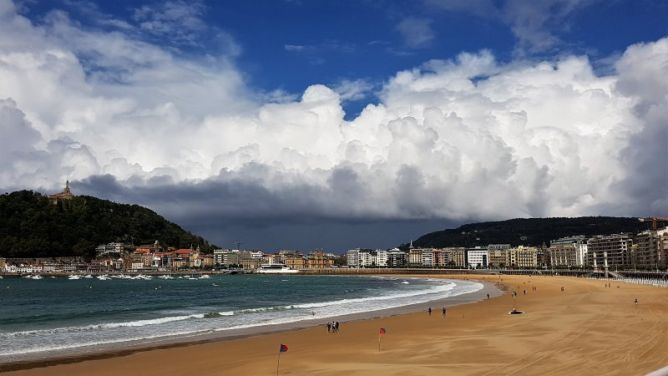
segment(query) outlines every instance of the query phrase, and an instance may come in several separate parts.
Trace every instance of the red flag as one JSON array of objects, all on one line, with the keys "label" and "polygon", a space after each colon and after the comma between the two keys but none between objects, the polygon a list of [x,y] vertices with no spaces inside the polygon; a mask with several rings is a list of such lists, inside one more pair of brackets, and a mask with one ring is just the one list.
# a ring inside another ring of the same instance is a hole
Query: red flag
[{"label": "red flag", "polygon": [[379,334],[380,336],[385,335],[386,331],[385,328],[380,328],[379,330]]},{"label": "red flag", "polygon": [[279,352],[287,352],[288,350],[288,346],[284,344],[281,344],[280,347]]}]

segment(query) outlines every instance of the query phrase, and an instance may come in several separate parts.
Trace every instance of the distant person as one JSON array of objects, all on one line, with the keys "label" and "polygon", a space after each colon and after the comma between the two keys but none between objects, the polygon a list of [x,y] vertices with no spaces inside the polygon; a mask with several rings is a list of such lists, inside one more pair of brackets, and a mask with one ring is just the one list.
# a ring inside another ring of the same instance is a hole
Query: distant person
[{"label": "distant person", "polygon": [[340,324],[337,320],[335,323],[335,332],[337,333],[339,332]]},{"label": "distant person", "polygon": [[639,299],[635,298],[634,303],[636,306],[638,304],[638,300]]},{"label": "distant person", "polygon": [[328,333],[331,333],[332,325],[329,321],[327,324],[327,329]]},{"label": "distant person", "polygon": [[432,308],[430,307],[429,306],[428,311],[429,316],[431,316],[432,312]]},{"label": "distant person", "polygon": [[486,297],[489,301],[490,297],[489,292],[488,294],[487,292]]},{"label": "distant person", "polygon": [[526,295],[526,290],[523,290],[523,295]]},{"label": "distant person", "polygon": [[442,311],[442,317],[445,318],[447,313],[447,310],[445,306],[443,306]]}]

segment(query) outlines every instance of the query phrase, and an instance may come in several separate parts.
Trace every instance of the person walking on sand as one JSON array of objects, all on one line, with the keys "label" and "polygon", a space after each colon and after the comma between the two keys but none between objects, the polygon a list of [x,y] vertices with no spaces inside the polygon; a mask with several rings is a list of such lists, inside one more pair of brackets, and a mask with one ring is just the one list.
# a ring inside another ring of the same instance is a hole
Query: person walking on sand
[{"label": "person walking on sand", "polygon": [[447,310],[445,306],[443,306],[442,311],[442,317],[445,318],[447,313]]},{"label": "person walking on sand", "polygon": [[634,303],[637,307],[638,301],[638,299],[636,298],[635,298]]},{"label": "person walking on sand", "polygon": [[489,301],[490,297],[489,292],[488,294],[487,292],[486,297]]},{"label": "person walking on sand", "polygon": [[337,320],[335,323],[335,332],[338,333],[339,331],[340,324]]},{"label": "person walking on sand", "polygon": [[329,321],[327,324],[327,329],[328,333],[331,333],[332,325]]},{"label": "person walking on sand", "polygon": [[428,313],[430,317],[432,313],[432,308],[430,307],[428,307]]}]

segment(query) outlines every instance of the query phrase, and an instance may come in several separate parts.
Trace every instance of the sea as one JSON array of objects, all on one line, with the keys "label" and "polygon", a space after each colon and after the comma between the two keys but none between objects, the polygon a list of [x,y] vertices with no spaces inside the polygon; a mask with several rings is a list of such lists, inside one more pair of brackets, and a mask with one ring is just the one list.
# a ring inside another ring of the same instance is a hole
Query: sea
[{"label": "sea", "polygon": [[129,342],[159,340],[239,329],[261,327],[377,311],[433,301],[482,290],[483,285],[477,282],[422,278],[358,276],[244,275],[160,278],[111,278],[105,281],[94,278],[82,278],[78,280],[45,277],[39,280],[6,277],[0,280],[0,362],[8,362],[52,353],[85,350]]}]

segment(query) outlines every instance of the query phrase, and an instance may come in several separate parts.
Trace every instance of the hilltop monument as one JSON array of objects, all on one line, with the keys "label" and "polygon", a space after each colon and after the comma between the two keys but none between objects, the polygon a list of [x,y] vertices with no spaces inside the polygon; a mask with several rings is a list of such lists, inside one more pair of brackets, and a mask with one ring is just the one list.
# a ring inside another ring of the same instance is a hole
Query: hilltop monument
[{"label": "hilltop monument", "polygon": [[62,192],[50,195],[48,197],[51,203],[55,205],[59,203],[58,202],[62,201],[71,200],[74,196],[71,192],[69,185],[69,180],[67,180],[66,183],[64,190]]}]

